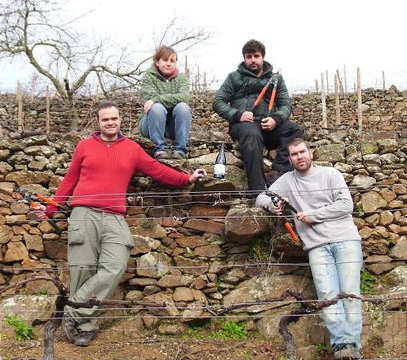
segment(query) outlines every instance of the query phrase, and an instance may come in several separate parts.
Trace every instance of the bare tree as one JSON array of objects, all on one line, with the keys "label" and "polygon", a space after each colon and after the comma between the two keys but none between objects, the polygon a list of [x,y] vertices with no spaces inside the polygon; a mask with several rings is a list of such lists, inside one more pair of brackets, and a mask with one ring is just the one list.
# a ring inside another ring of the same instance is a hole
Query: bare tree
[{"label": "bare tree", "polygon": [[[75,97],[86,84],[97,82],[103,91],[108,96],[110,86],[114,83],[115,88],[133,87],[138,85],[144,70],[143,66],[152,56],[148,56],[135,62],[134,49],[125,46],[113,48],[109,41],[89,39],[85,34],[78,33],[72,26],[78,19],[63,20],[66,6],[69,0],[2,0],[0,6],[0,58],[8,58],[21,57],[28,61],[38,73],[49,80],[53,85],[56,91],[66,104],[69,110],[70,130],[77,130],[78,120],[75,105]],[[186,50],[208,39],[211,35],[203,29],[191,30],[177,26],[175,18],[167,24],[162,33],[153,39],[156,46],[163,44],[176,47],[178,51]]]}]

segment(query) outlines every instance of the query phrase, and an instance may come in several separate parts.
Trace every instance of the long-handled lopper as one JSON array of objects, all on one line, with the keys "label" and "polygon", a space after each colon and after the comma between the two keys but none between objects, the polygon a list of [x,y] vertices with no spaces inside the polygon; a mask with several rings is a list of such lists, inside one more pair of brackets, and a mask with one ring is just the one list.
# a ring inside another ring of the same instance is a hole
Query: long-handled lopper
[{"label": "long-handled lopper", "polygon": [[268,88],[272,85],[273,85],[273,87],[268,107],[268,115],[269,115],[274,105],[275,98],[277,90],[277,85],[280,74],[277,72],[272,74],[268,81],[256,99],[251,110],[252,112],[256,108],[263,98]]},{"label": "long-handled lopper", "polygon": [[[276,207],[279,201],[283,201],[285,206],[286,206],[292,211],[296,214],[298,212],[296,208],[291,205],[290,203],[285,200],[279,195],[267,189],[266,193],[271,199],[271,200]],[[298,237],[296,233],[294,231],[290,223],[287,219],[287,218],[281,215],[280,218],[283,222],[284,226],[290,235],[290,236],[294,243],[298,243]]]},{"label": "long-handled lopper", "polygon": [[[20,187],[15,185],[14,191],[20,194],[25,200],[29,202],[31,207],[34,209],[38,206],[38,201],[42,201],[44,203],[50,204],[54,206],[66,214],[69,215],[71,211],[70,207],[66,205],[60,205],[58,202],[43,195]],[[62,230],[59,228],[54,219],[46,217],[45,218],[54,228],[57,233],[60,234],[62,233]]]}]

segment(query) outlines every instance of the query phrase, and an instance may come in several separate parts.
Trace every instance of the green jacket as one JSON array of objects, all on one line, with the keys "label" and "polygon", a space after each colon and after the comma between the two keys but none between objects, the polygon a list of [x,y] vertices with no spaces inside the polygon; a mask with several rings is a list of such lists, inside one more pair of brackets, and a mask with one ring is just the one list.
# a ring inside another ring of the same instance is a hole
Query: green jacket
[{"label": "green jacket", "polygon": [[[273,68],[267,61],[263,63],[264,72],[259,79],[254,73],[247,69],[244,62],[239,65],[237,70],[229,74],[217,92],[213,104],[213,108],[216,113],[228,121],[230,125],[239,122],[243,111],[252,111],[253,104],[261,91],[271,76]],[[267,90],[262,100],[253,112],[255,118],[259,120],[268,116],[274,117],[278,127],[284,121],[288,120],[291,114],[291,100],[283,78],[280,75],[277,85],[277,91],[272,111],[268,115],[268,105],[271,97],[272,87]]]},{"label": "green jacket", "polygon": [[153,64],[146,72],[143,77],[141,84],[141,88],[143,103],[148,100],[152,100],[157,103],[160,103],[168,109],[174,108],[178,103],[182,102],[189,103],[190,97],[188,78],[183,74],[177,72],[176,74],[168,79],[164,78],[159,72],[154,64]]}]

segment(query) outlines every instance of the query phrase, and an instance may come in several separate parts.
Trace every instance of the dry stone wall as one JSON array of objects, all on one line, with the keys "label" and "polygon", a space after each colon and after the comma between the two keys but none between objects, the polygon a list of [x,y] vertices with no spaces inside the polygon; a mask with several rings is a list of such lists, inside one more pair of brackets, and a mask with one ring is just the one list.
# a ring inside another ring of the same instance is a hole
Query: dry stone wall
[{"label": "dry stone wall", "polygon": [[[165,302],[168,306],[155,315],[179,316],[186,321],[206,314],[201,305],[217,306],[277,297],[287,288],[302,289],[306,297],[315,298],[315,291],[309,273],[294,264],[306,262],[306,255],[301,248],[291,243],[277,221],[263,210],[253,207],[253,202],[246,192],[247,186],[239,152],[227,134],[227,126],[209,108],[213,93],[194,98],[195,113],[190,146],[190,158],[186,161],[167,161],[168,165],[187,172],[200,166],[207,170],[208,178],[193,187],[182,189],[166,188],[140,173],[135,175],[129,187],[127,220],[135,241],[128,267],[117,294],[118,298]],[[387,124],[386,132],[364,132],[358,136],[350,119],[347,128],[320,129],[318,97],[312,95],[293,98],[295,119],[305,125],[307,138],[315,149],[315,161],[321,165],[334,166],[342,173],[352,192],[355,207],[354,219],[362,239],[365,269],[377,278],[374,294],[400,294],[407,286],[407,159],[407,140],[401,136],[406,121],[407,101],[403,94],[373,91],[365,112],[367,118]],[[66,230],[59,235],[48,222],[38,220],[29,205],[15,191],[16,185],[51,197],[67,170],[74,147],[83,135],[92,131],[89,125],[81,135],[64,133],[26,135],[15,131],[7,132],[0,142],[0,288],[27,278],[34,273],[47,274],[56,269],[68,282],[67,247]],[[216,152],[221,141],[227,144],[227,175],[225,181],[215,181],[212,177]],[[137,106],[123,101],[122,106],[127,117],[127,132],[151,154],[152,143],[138,135],[132,122]],[[44,290],[53,295],[57,291],[50,282],[32,282],[13,292],[34,294]],[[275,322],[279,312],[271,313],[277,316],[261,318],[256,323],[258,330],[266,336],[276,336]],[[43,113],[41,107],[29,111],[32,123],[44,124]],[[372,332],[372,320],[366,308],[364,338],[365,346]],[[313,321],[305,320],[296,330],[321,326]],[[388,309],[401,309],[406,303],[405,299],[386,305]],[[96,102],[84,99],[83,108],[90,114]],[[273,152],[264,153],[267,172],[273,160]],[[322,331],[312,339],[314,343],[323,343],[327,335]],[[64,231],[67,226],[64,215],[60,213],[57,223]],[[303,333],[298,335],[308,350],[311,340]],[[13,107],[5,105],[3,96],[0,114],[9,113]],[[146,317],[145,326],[155,326],[156,321]],[[13,129],[13,119],[9,118],[5,129]],[[248,315],[256,313],[258,309],[245,309]],[[91,115],[85,115],[82,123],[91,121]],[[60,119],[59,127],[63,128],[64,121]]]}]

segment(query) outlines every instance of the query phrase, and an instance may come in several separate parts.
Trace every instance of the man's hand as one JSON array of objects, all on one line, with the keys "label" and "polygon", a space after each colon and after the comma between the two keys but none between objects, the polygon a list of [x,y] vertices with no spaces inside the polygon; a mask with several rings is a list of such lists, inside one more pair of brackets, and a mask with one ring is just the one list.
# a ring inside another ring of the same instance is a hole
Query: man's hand
[{"label": "man's hand", "polygon": [[269,131],[273,130],[275,129],[277,124],[275,120],[272,117],[262,118],[261,124],[262,130]]},{"label": "man's hand", "polygon": [[203,169],[196,169],[193,174],[191,174],[189,179],[189,183],[192,184],[199,180],[200,180],[206,175],[207,175],[206,171]]},{"label": "man's hand", "polygon": [[306,224],[307,224],[309,227],[311,223],[309,218],[308,215],[304,212],[298,212],[296,215],[297,220]]},{"label": "man's hand", "polygon": [[46,219],[47,217],[46,212],[45,214],[46,208],[44,205],[39,204],[35,204],[35,207],[34,205],[32,206],[38,218],[42,219]]},{"label": "man's hand", "polygon": [[154,101],[153,100],[149,100],[145,102],[144,107],[144,113],[147,113],[151,108],[154,103]]},{"label": "man's hand", "polygon": [[274,205],[273,208],[274,213],[280,216],[281,215],[282,215],[285,202],[286,201],[280,200],[275,204],[274,202],[273,205]]},{"label": "man's hand", "polygon": [[254,118],[253,113],[248,111],[245,111],[241,116],[240,122],[253,122]]}]

